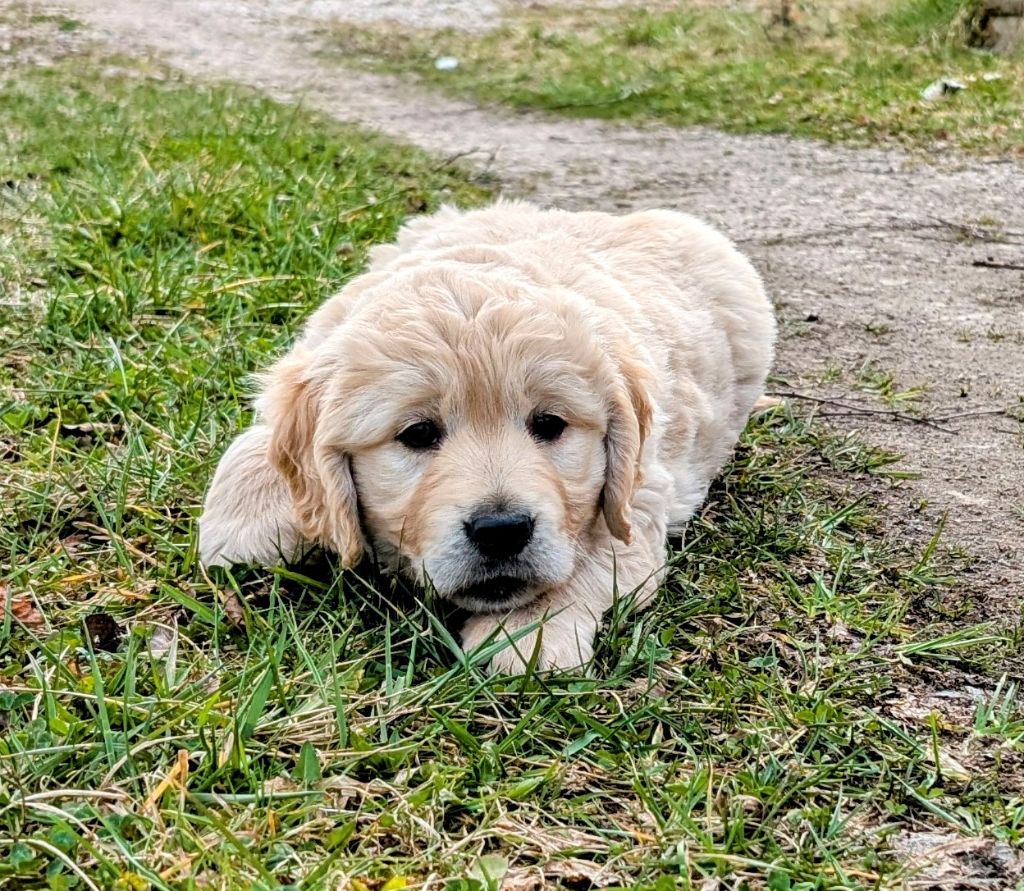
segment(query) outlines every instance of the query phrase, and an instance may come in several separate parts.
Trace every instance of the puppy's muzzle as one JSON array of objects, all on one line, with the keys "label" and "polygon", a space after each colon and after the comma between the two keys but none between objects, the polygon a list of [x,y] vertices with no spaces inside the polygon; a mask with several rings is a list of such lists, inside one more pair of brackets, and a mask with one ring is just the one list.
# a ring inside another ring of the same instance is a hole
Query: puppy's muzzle
[{"label": "puppy's muzzle", "polygon": [[464,523],[465,534],[477,552],[486,559],[498,561],[509,560],[516,557],[526,548],[533,536],[535,521],[533,517],[521,512],[492,512],[479,514]]}]

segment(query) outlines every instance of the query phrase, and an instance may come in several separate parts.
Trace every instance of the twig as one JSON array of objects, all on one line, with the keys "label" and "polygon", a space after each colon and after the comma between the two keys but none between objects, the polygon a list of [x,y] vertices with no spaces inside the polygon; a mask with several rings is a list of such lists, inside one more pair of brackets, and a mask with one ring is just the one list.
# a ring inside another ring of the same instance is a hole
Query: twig
[{"label": "twig", "polygon": [[837,411],[818,412],[815,416],[823,418],[852,416],[875,415],[886,416],[898,421],[911,422],[932,428],[941,432],[952,435],[958,435],[958,431],[941,425],[928,418],[921,418],[892,410],[875,410],[858,407],[849,407],[845,410]]},{"label": "twig", "polygon": [[804,400],[820,404],[834,406],[844,410],[848,414],[880,415],[890,417],[896,420],[919,424],[932,427],[942,432],[956,435],[957,431],[942,427],[931,419],[912,415],[897,410],[885,409],[877,409],[841,401],[836,399],[812,396],[791,391],[777,391],[768,395]]},{"label": "twig", "polygon": [[1009,408],[984,409],[961,412],[953,412],[925,417],[907,414],[896,410],[878,409],[827,397],[818,397],[791,391],[776,391],[767,395],[779,397],[797,399],[837,407],[843,411],[823,413],[818,416],[825,417],[864,414],[888,416],[898,420],[930,426],[943,432],[957,435],[958,431],[940,425],[947,422],[970,418],[988,416],[1002,416],[1024,423],[1024,419],[1018,419]]},{"label": "twig", "polygon": [[991,416],[995,415],[1012,417],[1009,410],[1001,408],[947,414],[942,416],[932,416],[933,420],[941,422],[951,420],[984,416]]},{"label": "twig", "polygon": [[[486,150],[478,146],[465,150],[456,152],[445,157],[438,162],[435,166],[431,168],[431,172],[438,172],[447,168],[462,159]],[[493,152],[490,152],[491,158],[493,161]]]},{"label": "twig", "polygon": [[850,415],[878,415],[890,417],[896,420],[919,424],[931,427],[948,434],[956,435],[957,431],[942,427],[931,419],[918,417],[894,410],[870,408],[830,398],[812,396],[792,391],[774,391],[769,395],[812,402],[817,404],[833,406],[843,410],[839,412],[831,412],[820,416],[827,417]]},{"label": "twig", "polygon": [[1017,270],[1024,271],[1024,264],[1002,263],[990,260],[974,260],[971,266],[978,267],[982,267],[996,269]]}]

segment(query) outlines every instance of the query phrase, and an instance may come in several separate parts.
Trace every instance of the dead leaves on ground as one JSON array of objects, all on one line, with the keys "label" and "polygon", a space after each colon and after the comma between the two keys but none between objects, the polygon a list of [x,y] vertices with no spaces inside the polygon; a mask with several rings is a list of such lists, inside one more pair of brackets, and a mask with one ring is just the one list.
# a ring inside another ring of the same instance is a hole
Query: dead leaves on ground
[{"label": "dead leaves on ground", "polygon": [[245,627],[245,612],[244,607],[237,593],[231,590],[221,592],[221,600],[224,613],[230,624],[236,627]]},{"label": "dead leaves on ground", "polygon": [[8,610],[12,623],[23,626],[32,631],[42,630],[46,624],[44,616],[36,606],[31,596],[26,594],[16,595],[11,595],[8,584],[0,584],[0,623],[6,622]]},{"label": "dead leaves on ground", "polygon": [[[0,624],[5,622],[9,613],[12,624],[23,627],[32,632],[39,632],[45,630],[47,620],[30,594],[12,594],[9,585],[0,583]],[[96,649],[108,652],[116,651],[124,634],[124,630],[108,612],[94,612],[84,617],[84,623],[88,638]]]}]

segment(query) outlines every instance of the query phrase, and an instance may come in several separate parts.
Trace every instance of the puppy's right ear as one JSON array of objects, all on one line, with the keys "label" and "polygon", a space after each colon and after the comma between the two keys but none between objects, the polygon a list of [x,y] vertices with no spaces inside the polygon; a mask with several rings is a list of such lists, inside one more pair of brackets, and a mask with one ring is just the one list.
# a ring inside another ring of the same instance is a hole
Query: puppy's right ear
[{"label": "puppy's right ear", "polygon": [[277,363],[264,378],[266,386],[258,405],[272,431],[268,449],[268,459],[286,481],[292,496],[296,523],[304,535],[338,554],[344,567],[355,566],[362,557],[365,545],[359,521],[357,493],[348,456],[325,442],[319,423],[324,395],[324,381],[310,374],[311,356],[307,351],[291,353]]},{"label": "puppy's right ear", "polygon": [[650,375],[646,368],[623,349],[618,357],[619,378],[610,395],[608,428],[605,441],[607,461],[605,484],[602,495],[604,516],[609,530],[614,537],[628,545],[632,540],[631,517],[633,496],[643,481],[642,452],[653,423],[653,408],[648,389]]}]

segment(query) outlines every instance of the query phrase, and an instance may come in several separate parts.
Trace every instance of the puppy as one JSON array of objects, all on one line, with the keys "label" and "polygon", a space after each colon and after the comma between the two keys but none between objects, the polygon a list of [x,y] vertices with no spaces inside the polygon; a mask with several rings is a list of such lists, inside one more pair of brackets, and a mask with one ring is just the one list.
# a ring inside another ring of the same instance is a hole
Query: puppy
[{"label": "puppy", "polygon": [[372,250],[370,267],[312,315],[294,347],[267,372],[256,404],[258,421],[223,454],[199,523],[201,560],[206,564],[291,561],[316,544],[337,553],[343,566],[353,566],[369,551],[386,567],[405,573],[472,613],[461,633],[467,651],[496,636],[509,644],[491,660],[494,671],[519,671],[534,655],[540,669],[571,668],[588,662],[601,618],[617,596],[643,608],[663,580],[666,532],[687,523],[726,460],[762,391],[776,338],[773,312],[756,271],[725,237],[688,215],[654,210],[622,216],[543,210],[522,202],[503,202],[469,213],[450,208],[406,224],[394,244]]}]

